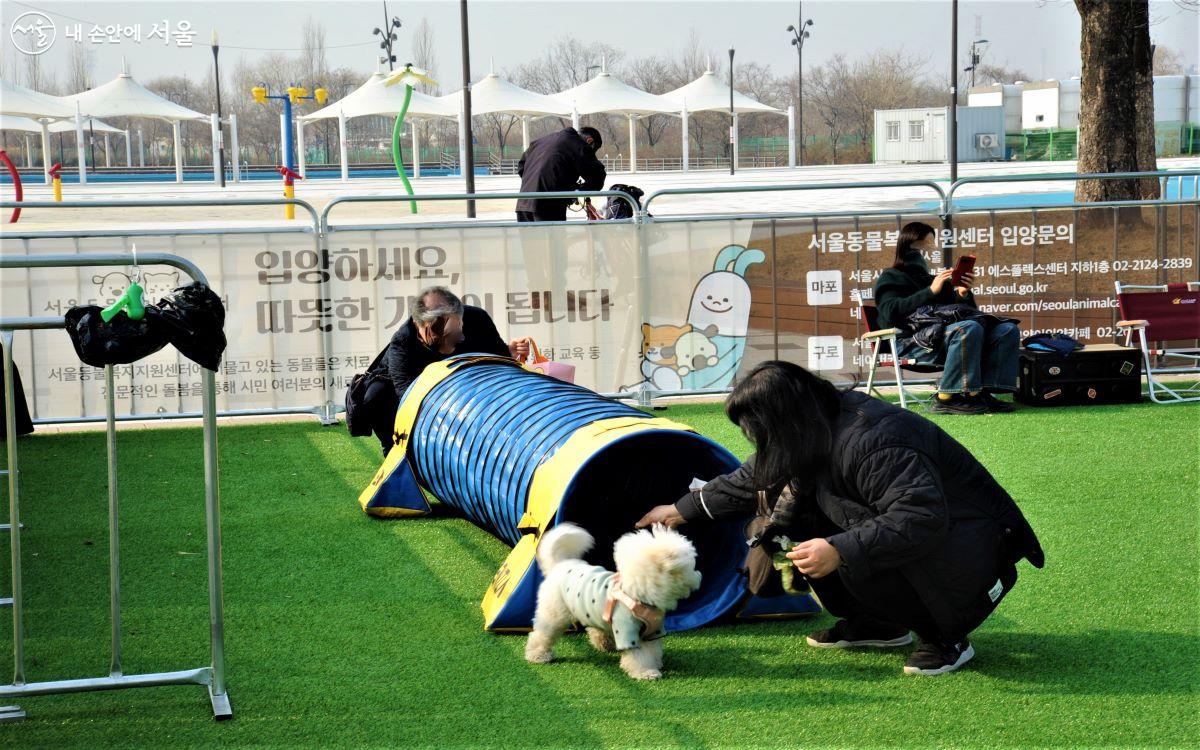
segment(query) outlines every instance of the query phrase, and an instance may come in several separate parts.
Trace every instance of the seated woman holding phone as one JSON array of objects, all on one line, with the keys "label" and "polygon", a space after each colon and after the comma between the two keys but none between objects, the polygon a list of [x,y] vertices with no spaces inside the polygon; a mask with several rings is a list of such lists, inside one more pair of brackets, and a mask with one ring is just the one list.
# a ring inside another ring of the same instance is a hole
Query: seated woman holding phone
[{"label": "seated woman holding phone", "polygon": [[924,256],[938,249],[936,229],[926,223],[912,222],[905,225],[898,235],[894,265],[883,271],[875,285],[874,296],[881,326],[900,328],[897,356],[926,364],[936,364],[944,367],[936,399],[931,403],[930,412],[949,414],[974,414],[1010,412],[1016,408],[1010,403],[997,398],[997,394],[1013,393],[1017,390],[1019,327],[1013,322],[998,322],[989,326],[974,320],[965,320],[948,324],[936,348],[928,349],[920,345],[911,334],[905,335],[910,316],[921,307],[956,304],[976,306],[972,291],[974,256],[961,256],[955,267],[931,271]]}]

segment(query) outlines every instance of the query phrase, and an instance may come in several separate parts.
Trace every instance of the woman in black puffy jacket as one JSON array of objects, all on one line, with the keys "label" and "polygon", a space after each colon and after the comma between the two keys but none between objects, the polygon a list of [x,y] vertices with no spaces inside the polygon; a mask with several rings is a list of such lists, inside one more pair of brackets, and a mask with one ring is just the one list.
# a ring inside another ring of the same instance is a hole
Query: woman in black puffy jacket
[{"label": "woman in black puffy jacket", "polygon": [[1036,535],[1011,497],[968,451],[935,424],[913,413],[855,391],[844,392],[795,364],[775,361],[758,365],[736,387],[725,404],[728,417],[743,430],[758,451],[743,466],[670,504],[651,509],[637,526],[743,522],[756,513],[763,519],[760,544],[782,535],[798,542],[787,554],[829,612],[841,618],[832,628],[809,634],[807,644],[820,648],[895,647],[911,644],[913,630],[921,641],[904,666],[905,673],[939,674],[957,669],[975,654],[967,637],[994,609],[1016,582],[1016,562],[1023,558],[1040,568],[1045,560]]}]

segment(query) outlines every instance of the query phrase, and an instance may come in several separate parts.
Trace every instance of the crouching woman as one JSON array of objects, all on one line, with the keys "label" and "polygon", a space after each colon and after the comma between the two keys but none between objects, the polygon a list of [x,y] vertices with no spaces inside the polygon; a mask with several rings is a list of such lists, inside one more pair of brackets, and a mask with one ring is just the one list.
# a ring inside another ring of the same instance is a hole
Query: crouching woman
[{"label": "crouching woman", "polygon": [[718,478],[669,505],[654,507],[637,526],[660,522],[670,525],[740,522],[757,513],[764,545],[782,535],[798,542],[787,554],[827,610],[840,619],[830,628],[809,634],[807,644],[819,648],[898,647],[911,643],[914,631],[920,640],[904,666],[905,673],[933,675],[956,670],[975,655],[968,636],[988,616],[1017,581],[1016,562],[1024,558],[1040,569],[1045,559],[1036,536],[1012,498],[967,450],[936,425],[918,415],[855,391],[843,392],[799,366],[788,362],[766,362],[753,369],[736,387],[726,402],[726,413],[754,445],[757,453],[735,472]]}]

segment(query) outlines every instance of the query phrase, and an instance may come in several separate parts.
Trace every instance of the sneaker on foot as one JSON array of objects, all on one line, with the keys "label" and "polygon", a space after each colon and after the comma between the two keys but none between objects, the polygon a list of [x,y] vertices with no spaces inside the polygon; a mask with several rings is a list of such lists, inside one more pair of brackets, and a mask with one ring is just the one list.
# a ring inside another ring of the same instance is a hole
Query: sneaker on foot
[{"label": "sneaker on foot", "polygon": [[994,394],[985,391],[980,395],[980,400],[989,413],[1008,413],[1015,412],[1016,408],[1012,403],[998,399]]},{"label": "sneaker on foot", "polygon": [[917,647],[908,658],[902,671],[907,674],[937,675],[955,671],[975,655],[974,649],[966,638],[958,644],[941,644],[920,639]]},{"label": "sneaker on foot", "polygon": [[813,632],[805,639],[808,645],[820,648],[889,648],[903,646],[912,642],[912,635],[901,627],[874,622],[839,620],[831,628]]},{"label": "sneaker on foot", "polygon": [[930,413],[945,414],[969,414],[973,415],[987,413],[988,408],[976,398],[961,394],[952,394],[949,399],[943,399],[935,396],[929,407]]}]

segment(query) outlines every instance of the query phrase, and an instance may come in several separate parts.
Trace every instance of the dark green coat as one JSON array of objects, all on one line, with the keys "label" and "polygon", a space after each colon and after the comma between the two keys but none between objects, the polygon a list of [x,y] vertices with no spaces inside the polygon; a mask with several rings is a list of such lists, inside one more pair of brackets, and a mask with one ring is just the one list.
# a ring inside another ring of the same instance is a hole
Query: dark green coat
[{"label": "dark green coat", "polygon": [[909,316],[920,307],[927,305],[961,303],[974,304],[973,293],[961,299],[949,283],[944,284],[941,292],[935,295],[930,288],[934,276],[921,265],[916,263],[906,263],[901,269],[893,268],[885,269],[877,280],[874,289],[874,298],[881,328],[899,327],[903,328]]}]

